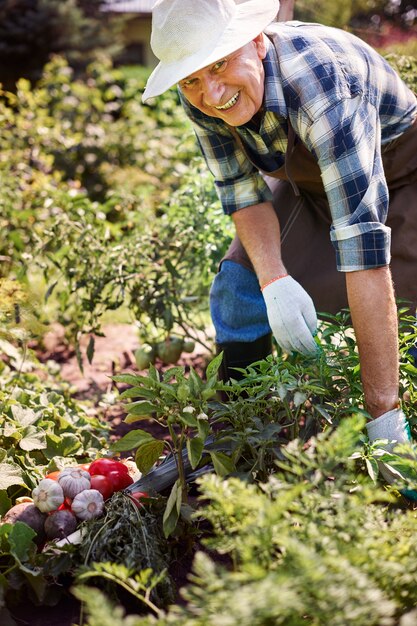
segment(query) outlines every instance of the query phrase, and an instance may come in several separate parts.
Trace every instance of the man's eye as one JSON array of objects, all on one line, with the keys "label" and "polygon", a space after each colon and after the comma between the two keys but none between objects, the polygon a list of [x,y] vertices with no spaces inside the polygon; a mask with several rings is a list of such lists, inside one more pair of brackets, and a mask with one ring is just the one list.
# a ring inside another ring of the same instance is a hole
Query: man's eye
[{"label": "man's eye", "polygon": [[186,79],[182,81],[181,82],[181,86],[188,88],[194,87],[196,83],[196,79]]},{"label": "man's eye", "polygon": [[225,69],[227,61],[226,59],[223,59],[214,64],[213,69],[215,71],[217,71]]}]

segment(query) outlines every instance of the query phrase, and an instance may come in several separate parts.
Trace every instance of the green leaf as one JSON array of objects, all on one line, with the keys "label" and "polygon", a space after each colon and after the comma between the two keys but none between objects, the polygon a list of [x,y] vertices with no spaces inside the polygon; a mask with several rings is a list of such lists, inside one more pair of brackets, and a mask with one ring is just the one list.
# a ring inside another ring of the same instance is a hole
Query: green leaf
[{"label": "green leaf", "polygon": [[11,462],[2,462],[0,465],[0,490],[4,490],[8,489],[11,485],[25,485],[23,478],[23,473],[21,468],[17,465]]},{"label": "green leaf", "polygon": [[55,288],[58,283],[58,281],[56,281],[49,285],[47,289],[44,297],[45,301],[46,302],[52,294]]},{"label": "green leaf", "polygon": [[206,376],[208,380],[212,377],[216,376],[219,369],[221,365],[223,358],[223,352],[220,352],[208,365],[206,371]]},{"label": "green leaf", "polygon": [[197,426],[198,430],[198,436],[204,441],[206,440],[209,434],[210,430],[210,425],[208,421],[209,420],[205,420],[199,419],[196,421],[198,422]]},{"label": "green leaf", "polygon": [[324,406],[318,404],[314,404],[313,406],[316,411],[330,424],[334,423],[333,422],[332,417]]},{"label": "green leaf", "polygon": [[95,346],[95,339],[94,335],[90,335],[90,337],[88,345],[86,351],[87,358],[89,363],[91,364],[94,356]]},{"label": "green leaf", "polygon": [[199,437],[195,437],[191,439],[187,439],[186,445],[187,449],[188,457],[190,461],[192,468],[195,469],[200,461],[202,456],[202,454],[204,447],[204,441]]},{"label": "green leaf", "polygon": [[189,377],[189,381],[190,391],[191,395],[195,397],[199,397],[201,390],[203,386],[203,383],[201,379],[197,374],[194,369],[195,368],[190,367]]},{"label": "green leaf", "polygon": [[373,459],[366,458],[365,461],[368,473],[371,479],[376,483],[378,474],[379,472],[377,460]]},{"label": "green leaf", "polygon": [[179,421],[186,426],[196,428],[198,424],[198,421],[195,416],[189,413],[182,413],[180,417],[179,416]]},{"label": "green leaf", "polygon": [[2,490],[1,492],[0,490],[0,516],[3,516],[12,506],[12,502],[8,496],[6,491]]},{"label": "green leaf", "polygon": [[30,426],[25,429],[22,439],[19,442],[19,447],[23,450],[28,451],[45,449],[47,447],[46,440],[46,433],[42,430],[38,429],[34,426]]},{"label": "green leaf", "polygon": [[164,513],[163,518],[163,526],[164,536],[167,538],[174,530],[177,524],[181,509],[181,487],[179,478],[174,484],[170,493]]},{"label": "green leaf", "polygon": [[157,411],[158,407],[151,403],[146,400],[142,400],[135,403],[130,404],[125,407],[129,415],[142,416],[146,415],[147,416],[151,416],[151,414]]},{"label": "green leaf", "polygon": [[22,426],[28,426],[35,423],[39,419],[40,415],[39,413],[37,414],[33,409],[19,405],[12,405],[11,410],[14,420],[18,422]]},{"label": "green leaf", "polygon": [[152,440],[144,442],[138,449],[135,456],[135,460],[139,470],[144,475],[148,473],[161,456],[166,444],[163,440],[157,440],[152,438]]},{"label": "green leaf", "polygon": [[137,385],[138,381],[140,382],[140,377],[137,376],[132,374],[120,374],[122,375],[118,375],[111,377],[113,381],[133,385]]},{"label": "green leaf", "polygon": [[138,421],[142,421],[150,419],[148,415],[139,416],[131,415],[127,415],[124,420],[124,423],[128,424],[132,424]]},{"label": "green leaf", "polygon": [[121,399],[140,398],[144,396],[147,397],[154,397],[155,393],[151,390],[135,386],[137,387],[131,387],[127,389],[120,393],[119,398]]},{"label": "green leaf", "polygon": [[36,595],[37,600],[41,603],[44,600],[49,584],[46,580],[41,570],[35,571],[21,565],[19,569],[24,575],[30,586],[33,590]]},{"label": "green leaf", "polygon": [[303,404],[306,400],[307,398],[307,394],[303,392],[299,391],[296,391],[294,395],[294,404],[296,408],[297,408]]},{"label": "green leaf", "polygon": [[10,552],[20,563],[28,560],[31,553],[34,551],[35,547],[32,540],[36,535],[36,531],[23,522],[18,521],[13,524],[8,537],[10,548]]},{"label": "green leaf", "polygon": [[140,429],[136,429],[129,432],[117,441],[110,446],[110,450],[114,452],[119,452],[124,451],[131,450],[140,446],[146,441],[153,440],[152,434]]},{"label": "green leaf", "polygon": [[233,462],[230,457],[221,452],[209,451],[213,464],[215,471],[219,476],[224,477],[230,474],[235,471],[235,467]]},{"label": "green leaf", "polygon": [[50,459],[56,456],[67,457],[72,455],[82,447],[82,443],[80,437],[72,433],[63,433],[60,437],[56,438],[48,433],[46,434],[47,446],[44,453],[47,458]]}]

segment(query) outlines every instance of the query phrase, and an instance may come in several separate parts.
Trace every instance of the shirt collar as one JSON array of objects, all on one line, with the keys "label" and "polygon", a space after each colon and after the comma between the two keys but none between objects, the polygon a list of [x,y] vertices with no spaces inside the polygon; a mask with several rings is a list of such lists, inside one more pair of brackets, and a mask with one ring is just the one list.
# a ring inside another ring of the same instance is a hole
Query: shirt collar
[{"label": "shirt collar", "polygon": [[266,55],[263,61],[265,75],[264,86],[264,99],[263,104],[265,111],[271,111],[283,117],[287,117],[287,108],[284,97],[280,67],[278,56],[275,47],[269,37],[266,35]]}]

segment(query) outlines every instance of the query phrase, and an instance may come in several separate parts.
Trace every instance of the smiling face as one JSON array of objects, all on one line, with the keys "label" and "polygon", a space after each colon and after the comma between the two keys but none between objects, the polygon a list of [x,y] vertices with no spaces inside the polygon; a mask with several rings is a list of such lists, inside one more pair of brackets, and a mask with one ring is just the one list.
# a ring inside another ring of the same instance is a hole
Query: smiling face
[{"label": "smiling face", "polygon": [[239,126],[248,122],[261,108],[264,92],[264,71],[262,61],[267,53],[263,33],[259,36],[241,48],[224,58],[188,76],[179,83],[182,93],[192,105],[208,116],[220,118],[232,126]]}]

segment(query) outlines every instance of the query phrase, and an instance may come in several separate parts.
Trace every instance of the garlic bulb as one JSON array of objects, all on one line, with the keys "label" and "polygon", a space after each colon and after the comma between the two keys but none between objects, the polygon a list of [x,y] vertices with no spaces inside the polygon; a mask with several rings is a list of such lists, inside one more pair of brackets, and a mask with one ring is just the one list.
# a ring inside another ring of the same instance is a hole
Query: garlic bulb
[{"label": "garlic bulb", "polygon": [[56,510],[64,501],[64,493],[62,487],[54,480],[45,478],[41,480],[38,486],[33,489],[32,494],[33,502],[38,509],[43,512],[48,512]]},{"label": "garlic bulb", "polygon": [[58,482],[61,486],[65,496],[71,499],[84,490],[90,488],[90,474],[85,470],[78,468],[66,468],[58,474]]},{"label": "garlic bulb", "polygon": [[90,520],[100,516],[104,509],[104,500],[102,494],[98,491],[94,489],[88,489],[81,492],[75,496],[71,506],[72,511],[80,520]]}]

